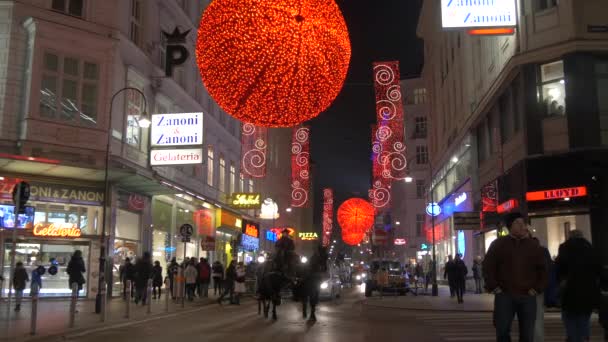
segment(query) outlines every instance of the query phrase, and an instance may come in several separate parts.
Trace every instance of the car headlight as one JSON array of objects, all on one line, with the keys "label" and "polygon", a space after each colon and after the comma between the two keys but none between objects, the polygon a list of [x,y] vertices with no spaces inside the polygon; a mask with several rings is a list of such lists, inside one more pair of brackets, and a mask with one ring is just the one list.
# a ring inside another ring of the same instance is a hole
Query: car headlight
[{"label": "car headlight", "polygon": [[327,289],[329,286],[328,282],[322,282],[320,286],[321,289]]},{"label": "car headlight", "polygon": [[361,275],[357,275],[356,278],[356,280],[361,280]]},{"label": "car headlight", "polygon": [[366,274],[362,274],[361,276],[362,278],[366,278]]}]

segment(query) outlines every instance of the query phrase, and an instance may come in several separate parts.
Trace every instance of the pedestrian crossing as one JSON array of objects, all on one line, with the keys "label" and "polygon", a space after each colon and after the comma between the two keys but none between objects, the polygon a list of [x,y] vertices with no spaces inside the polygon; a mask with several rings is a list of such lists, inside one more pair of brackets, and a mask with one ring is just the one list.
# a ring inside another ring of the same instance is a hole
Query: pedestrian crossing
[{"label": "pedestrian crossing", "polygon": [[[431,333],[439,337],[444,341],[460,341],[464,342],[469,341],[496,341],[495,332],[492,321],[492,313],[486,312],[440,312],[436,311],[432,312],[421,312],[415,313],[415,319],[423,324],[427,327],[432,328]],[[550,312],[545,314],[545,337],[544,342],[550,342],[557,341],[562,342],[566,340],[565,331],[560,317],[560,313]],[[601,330],[597,322],[597,316],[594,315],[592,319],[592,336],[591,341],[595,341],[599,342],[603,341]],[[516,318],[513,323],[511,336],[513,341],[518,341],[518,324]]]}]

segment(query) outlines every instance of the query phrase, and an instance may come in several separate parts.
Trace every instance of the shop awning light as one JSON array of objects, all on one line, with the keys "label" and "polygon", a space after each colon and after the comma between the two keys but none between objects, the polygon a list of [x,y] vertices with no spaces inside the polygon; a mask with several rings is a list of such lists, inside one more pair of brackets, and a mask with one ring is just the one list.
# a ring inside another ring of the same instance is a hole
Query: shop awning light
[{"label": "shop awning light", "polygon": [[515,28],[511,27],[508,28],[487,28],[471,29],[466,32],[470,35],[483,36],[511,35],[515,34]]}]

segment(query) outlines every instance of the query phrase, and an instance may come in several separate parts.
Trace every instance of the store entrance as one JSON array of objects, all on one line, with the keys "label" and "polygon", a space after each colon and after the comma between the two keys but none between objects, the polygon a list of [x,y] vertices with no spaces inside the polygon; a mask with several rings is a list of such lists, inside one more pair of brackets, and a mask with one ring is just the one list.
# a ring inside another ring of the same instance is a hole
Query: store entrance
[{"label": "store entrance", "polygon": [[[78,243],[52,243],[37,241],[16,244],[16,251],[15,262],[22,262],[30,278],[33,270],[40,266],[44,266],[46,271],[42,277],[42,287],[40,290],[40,297],[59,297],[70,296],[71,292],[69,284],[69,278],[66,272],[68,263],[73,253],[77,250],[81,250],[87,271],[83,275],[85,280],[88,280],[89,262],[89,247],[86,242]],[[10,253],[12,249],[12,243],[5,243],[4,250],[3,276],[6,280],[10,279]],[[57,273],[54,275],[49,274],[48,270],[51,265],[57,266]],[[8,281],[4,281],[3,296],[7,296],[9,291],[8,286]],[[82,296],[87,296],[87,286],[84,286],[80,294]],[[30,289],[30,283],[27,283],[24,293],[29,295]]]}]

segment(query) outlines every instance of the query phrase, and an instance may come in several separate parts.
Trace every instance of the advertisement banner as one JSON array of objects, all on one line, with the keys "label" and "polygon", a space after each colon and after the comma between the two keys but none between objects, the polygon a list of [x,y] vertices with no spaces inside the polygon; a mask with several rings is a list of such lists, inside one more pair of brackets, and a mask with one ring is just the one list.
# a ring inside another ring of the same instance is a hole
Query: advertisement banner
[{"label": "advertisement banner", "polygon": [[192,149],[155,149],[151,150],[150,162],[152,166],[173,165],[202,164],[203,158],[203,152],[202,148],[196,148]]},{"label": "advertisement banner", "polygon": [[203,113],[184,113],[162,114],[155,114],[151,116],[152,120],[151,129],[151,146],[155,147],[176,146],[199,145],[203,145]]},{"label": "advertisement banner", "polygon": [[442,28],[466,28],[513,27],[517,25],[517,12],[515,0],[441,0],[442,24]]}]

